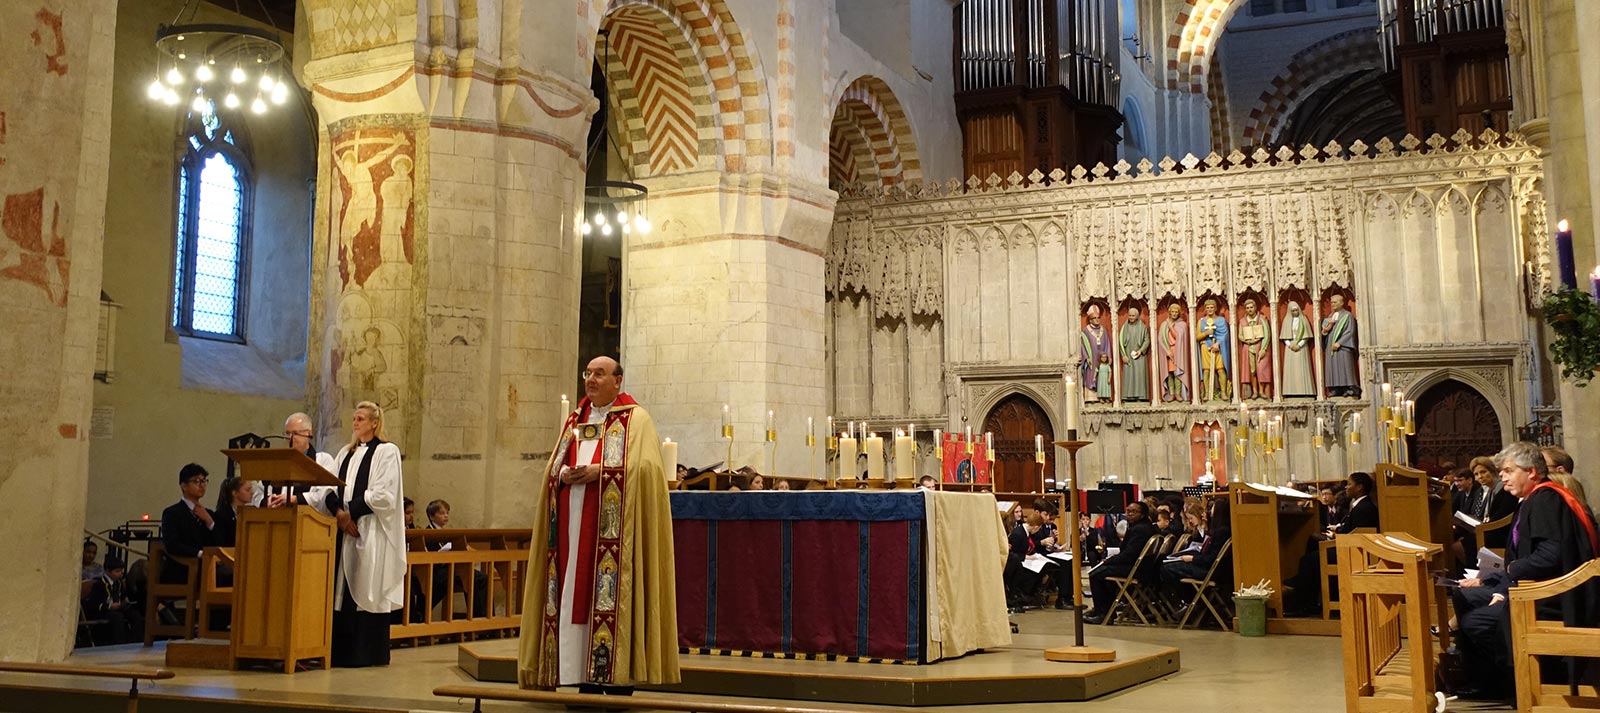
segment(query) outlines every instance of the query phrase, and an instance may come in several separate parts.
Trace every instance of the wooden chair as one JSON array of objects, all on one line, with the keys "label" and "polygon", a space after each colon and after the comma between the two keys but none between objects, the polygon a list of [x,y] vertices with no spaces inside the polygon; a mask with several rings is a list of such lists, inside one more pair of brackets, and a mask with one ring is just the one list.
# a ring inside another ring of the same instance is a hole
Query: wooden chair
[{"label": "wooden chair", "polygon": [[[210,639],[226,639],[230,637],[229,630],[212,628],[212,614],[215,609],[226,609],[231,613],[234,601],[234,588],[231,573],[236,566],[235,551],[232,547],[207,547],[201,552],[199,591],[197,603],[198,610],[200,637]],[[229,579],[227,586],[219,586],[219,564],[228,567]]]},{"label": "wooden chair", "polygon": [[1427,616],[1436,588],[1429,573],[1429,563],[1444,550],[1440,545],[1423,542],[1406,533],[1352,534],[1338,535],[1338,567],[1345,600],[1340,623],[1347,711],[1402,713],[1432,713],[1443,708],[1435,690],[1434,638],[1429,637]]},{"label": "wooden chair", "polygon": [[1110,576],[1105,579],[1119,586],[1118,592],[1106,614],[1105,621],[1111,622],[1120,605],[1125,601],[1142,623],[1147,626],[1152,625],[1151,617],[1145,613],[1152,603],[1148,587],[1140,581],[1139,574],[1145,561],[1160,547],[1162,537],[1151,537],[1146,542],[1135,562],[1131,572],[1126,576]]},{"label": "wooden chair", "polygon": [[[1330,553],[1335,551],[1335,540],[1329,539],[1318,543],[1319,570],[1321,579],[1321,618],[1325,620],[1331,619],[1334,612],[1338,612],[1340,608],[1338,600],[1332,599],[1332,584],[1337,581],[1338,569],[1337,563],[1330,557]],[[1373,534],[1378,531],[1373,528],[1355,528],[1351,534]]]},{"label": "wooden chair", "polygon": [[1535,607],[1538,601],[1567,593],[1600,577],[1600,559],[1593,560],[1556,579],[1517,586],[1509,589],[1509,598],[1517,708],[1522,713],[1552,713],[1572,709],[1600,709],[1600,694],[1594,686],[1545,686],[1542,681],[1538,656],[1563,656],[1594,657],[1600,650],[1600,627],[1566,627],[1561,621],[1537,620]]},{"label": "wooden chair", "polygon": [[[199,563],[197,558],[183,557],[167,554],[161,541],[151,541],[147,571],[146,617],[144,629],[144,646],[151,646],[157,636],[193,639],[195,634],[195,619],[198,608]],[[159,615],[161,604],[178,601],[184,602],[182,624],[170,625],[162,624]],[[162,583],[161,571],[169,563],[186,566],[187,574],[185,581],[178,583]]]},{"label": "wooden chair", "polygon": [[[1188,621],[1200,608],[1202,604],[1223,630],[1230,629],[1231,614],[1225,617],[1223,613],[1230,609],[1229,600],[1216,585],[1214,578],[1220,565],[1229,555],[1232,544],[1231,539],[1225,542],[1203,579],[1184,578],[1179,581],[1194,588],[1194,596],[1188,605],[1182,618],[1178,623],[1178,628],[1183,629]],[[1203,621],[1203,612],[1196,620],[1197,628]]]},{"label": "wooden chair", "polygon": [[[1483,547],[1486,533],[1497,531],[1509,528],[1514,518],[1514,514],[1496,520],[1479,523],[1474,529],[1474,541],[1479,547]],[[1501,557],[1505,556],[1505,548],[1488,548],[1493,552]],[[1465,553],[1469,562],[1476,562],[1476,553]]]}]

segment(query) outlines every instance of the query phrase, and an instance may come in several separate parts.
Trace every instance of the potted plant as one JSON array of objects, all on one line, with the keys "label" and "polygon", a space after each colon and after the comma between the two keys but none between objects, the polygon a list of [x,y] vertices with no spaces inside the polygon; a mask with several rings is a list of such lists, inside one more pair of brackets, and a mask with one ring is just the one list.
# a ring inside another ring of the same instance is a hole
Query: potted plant
[{"label": "potted plant", "polygon": [[1579,387],[1586,387],[1600,367],[1600,308],[1590,294],[1572,287],[1566,287],[1549,295],[1542,305],[1547,322],[1556,336],[1550,347],[1550,357],[1561,369],[1562,376],[1572,380]]}]

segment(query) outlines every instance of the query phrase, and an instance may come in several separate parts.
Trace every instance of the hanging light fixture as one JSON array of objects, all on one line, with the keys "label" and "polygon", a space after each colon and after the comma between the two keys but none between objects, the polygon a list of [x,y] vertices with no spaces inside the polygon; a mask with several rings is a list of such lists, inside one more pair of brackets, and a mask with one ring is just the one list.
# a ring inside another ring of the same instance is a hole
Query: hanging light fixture
[{"label": "hanging light fixture", "polygon": [[580,231],[585,236],[597,231],[605,237],[617,232],[623,235],[634,233],[649,234],[653,228],[647,217],[647,205],[648,189],[641,184],[623,181],[600,181],[585,186],[585,213],[588,219],[581,222]]},{"label": "hanging light fixture", "polygon": [[[238,24],[192,22],[200,0],[186,0],[171,24],[160,25],[156,34],[157,60],[155,74],[145,92],[151,100],[169,106],[178,106],[187,96],[189,110],[206,115],[213,113],[219,103],[230,110],[246,104],[254,114],[264,114],[269,105],[283,105],[288,99],[288,85],[284,78],[285,49],[275,27],[269,30]],[[270,17],[262,0],[257,0],[264,17]]]}]

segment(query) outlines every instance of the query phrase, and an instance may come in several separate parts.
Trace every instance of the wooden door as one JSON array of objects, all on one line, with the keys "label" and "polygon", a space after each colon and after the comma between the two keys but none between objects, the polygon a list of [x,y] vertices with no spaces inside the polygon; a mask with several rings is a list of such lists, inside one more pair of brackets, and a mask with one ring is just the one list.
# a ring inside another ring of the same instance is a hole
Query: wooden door
[{"label": "wooden door", "polygon": [[1053,478],[1055,471],[1055,454],[1053,430],[1048,417],[1040,406],[1030,398],[1020,394],[1014,394],[1002,400],[984,419],[983,431],[993,434],[996,454],[993,481],[997,492],[1027,493],[1041,491],[1039,466],[1035,459],[1035,435],[1042,436],[1046,458],[1044,472],[1048,478]]},{"label": "wooden door", "polygon": [[1411,438],[1411,461],[1416,467],[1433,466],[1446,462],[1454,462],[1457,467],[1464,467],[1473,457],[1494,455],[1502,445],[1501,427],[1494,410],[1485,397],[1472,387],[1456,380],[1446,380],[1430,388],[1420,396],[1416,403],[1417,434]]}]

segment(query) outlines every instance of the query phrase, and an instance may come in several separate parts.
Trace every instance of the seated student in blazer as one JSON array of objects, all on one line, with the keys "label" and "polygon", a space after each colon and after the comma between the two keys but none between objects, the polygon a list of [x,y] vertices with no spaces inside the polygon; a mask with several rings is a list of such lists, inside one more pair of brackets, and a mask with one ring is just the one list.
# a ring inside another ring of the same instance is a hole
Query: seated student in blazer
[{"label": "seated student in blazer", "polygon": [[[203,547],[217,545],[214,513],[202,504],[207,491],[209,479],[207,470],[195,462],[181,467],[178,477],[182,499],[163,510],[161,522],[162,543],[168,555],[191,558],[198,557]],[[162,583],[182,583],[187,579],[188,569],[183,565],[168,560],[160,573]]]},{"label": "seated student in blazer", "polygon": [[[1091,593],[1093,600],[1093,610],[1084,616],[1085,623],[1098,624],[1106,623],[1109,609],[1116,594],[1112,584],[1106,578],[1113,576],[1126,576],[1133,573],[1133,568],[1148,540],[1156,535],[1155,526],[1149,521],[1150,511],[1145,501],[1135,501],[1125,505],[1124,514],[1128,525],[1117,554],[1109,556],[1092,570],[1089,576]],[[1154,558],[1147,558],[1137,576],[1147,577],[1156,571]]]}]

